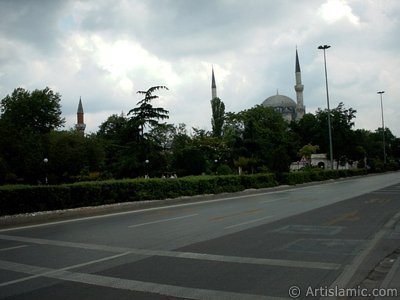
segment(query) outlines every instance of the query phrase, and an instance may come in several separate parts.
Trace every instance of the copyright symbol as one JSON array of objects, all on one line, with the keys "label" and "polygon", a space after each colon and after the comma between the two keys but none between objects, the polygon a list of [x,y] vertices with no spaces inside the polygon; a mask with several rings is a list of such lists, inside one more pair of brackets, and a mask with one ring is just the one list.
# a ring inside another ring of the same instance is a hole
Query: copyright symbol
[{"label": "copyright symbol", "polygon": [[299,296],[300,298],[301,291],[299,287],[297,286],[292,286],[290,287],[288,292],[290,297],[294,299],[298,298]]}]

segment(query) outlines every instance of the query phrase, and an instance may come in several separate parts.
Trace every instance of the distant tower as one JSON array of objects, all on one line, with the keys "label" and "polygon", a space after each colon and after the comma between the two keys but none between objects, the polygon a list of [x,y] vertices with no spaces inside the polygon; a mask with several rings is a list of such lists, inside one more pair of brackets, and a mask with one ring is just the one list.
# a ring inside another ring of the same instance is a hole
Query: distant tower
[{"label": "distant tower", "polygon": [[301,78],[301,74],[300,65],[299,61],[297,47],[296,49],[296,61],[295,72],[296,84],[294,88],[296,92],[297,103],[296,110],[296,119],[299,120],[303,117],[305,113],[305,109],[303,99],[303,94],[304,86],[302,83]]},{"label": "distant tower", "polygon": [[82,104],[81,97],[80,98],[77,113],[77,119],[76,130],[83,135],[86,127],[86,125],[84,122],[84,113]]},{"label": "distant tower", "polygon": [[211,87],[212,91],[212,99],[217,98],[217,90],[215,80],[214,71],[212,66],[212,83]]}]

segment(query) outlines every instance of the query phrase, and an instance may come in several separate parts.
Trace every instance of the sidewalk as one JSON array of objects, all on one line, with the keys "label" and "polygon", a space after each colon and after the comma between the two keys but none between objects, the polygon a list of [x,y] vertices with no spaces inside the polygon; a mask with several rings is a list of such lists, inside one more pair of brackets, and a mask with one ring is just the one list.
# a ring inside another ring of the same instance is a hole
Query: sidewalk
[{"label": "sidewalk", "polygon": [[[375,300],[381,300],[386,299],[384,300],[393,299],[400,299],[400,257],[398,257],[396,261],[393,265],[391,269],[382,283],[381,287],[380,288],[382,293],[385,289],[386,290],[385,292],[389,295],[394,295],[392,296],[385,296],[375,297]],[[397,297],[395,291],[392,291],[392,289],[396,289],[397,291]]]}]

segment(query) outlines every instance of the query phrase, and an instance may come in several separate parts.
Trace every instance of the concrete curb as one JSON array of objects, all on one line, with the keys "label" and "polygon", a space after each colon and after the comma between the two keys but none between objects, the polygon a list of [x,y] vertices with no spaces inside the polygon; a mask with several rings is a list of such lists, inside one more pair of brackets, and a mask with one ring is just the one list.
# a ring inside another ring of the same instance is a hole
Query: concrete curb
[{"label": "concrete curb", "polygon": [[383,281],[380,287],[380,289],[386,289],[384,290],[393,289],[397,289],[397,297],[387,297],[389,296],[383,297],[378,297],[374,298],[375,300],[392,299],[398,299],[399,296],[400,298],[400,288],[399,290],[400,282],[400,256],[393,265],[389,272]]}]

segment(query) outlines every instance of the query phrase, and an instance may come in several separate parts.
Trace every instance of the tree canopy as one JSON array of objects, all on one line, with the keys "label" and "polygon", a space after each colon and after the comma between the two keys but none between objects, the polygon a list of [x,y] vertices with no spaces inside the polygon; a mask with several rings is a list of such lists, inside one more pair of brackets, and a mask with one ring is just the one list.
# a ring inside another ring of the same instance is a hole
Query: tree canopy
[{"label": "tree canopy", "polygon": [[213,136],[217,137],[221,137],[225,118],[225,106],[221,99],[217,97],[211,100],[212,116],[212,120],[211,120]]},{"label": "tree canopy", "polygon": [[15,89],[12,94],[7,96],[1,100],[0,106],[2,115],[1,116],[1,121],[19,130],[28,130],[37,133],[47,133],[64,125],[65,121],[61,116],[61,95],[53,92],[50,88],[47,87],[42,90],[36,90],[30,92],[22,88]]},{"label": "tree canopy", "polygon": [[141,136],[143,136],[146,125],[150,127],[154,127],[158,125],[160,120],[169,119],[168,111],[161,107],[153,107],[151,102],[159,97],[152,94],[160,89],[164,89],[168,90],[167,86],[154,86],[145,91],[139,91],[136,93],[144,95],[144,98],[137,103],[138,106],[132,109],[128,113],[128,117],[131,113],[132,115],[131,121],[140,129]]},{"label": "tree canopy", "polygon": [[[48,177],[50,183],[58,183],[89,179],[122,178],[132,178],[149,174],[151,177],[176,174],[180,176],[206,174],[232,174],[240,169],[243,173],[266,172],[280,173],[288,171],[291,163],[303,157],[309,159],[313,152],[328,153],[329,147],[327,120],[327,110],[318,109],[314,114],[305,114],[301,120],[287,123],[278,112],[260,105],[238,112],[225,112],[225,104],[218,98],[212,99],[212,131],[198,128],[188,129],[184,123],[176,125],[165,123],[170,113],[162,107],[154,107],[152,101],[158,98],[155,92],[169,89],[164,86],[154,86],[145,91],[138,91],[138,94],[144,96],[127,114],[109,116],[100,126],[95,134],[80,135],[75,129],[60,131],[65,121],[61,116],[60,95],[47,88],[31,92],[18,88],[1,100],[0,131],[0,183],[44,183]],[[340,103],[331,113],[334,159],[341,162],[359,161],[359,167],[368,167],[372,170],[382,170],[388,167],[400,167],[400,139],[393,135],[389,128],[379,128],[374,131],[353,128],[357,111]],[[384,133],[386,143],[387,167],[383,163],[382,137]]]}]

